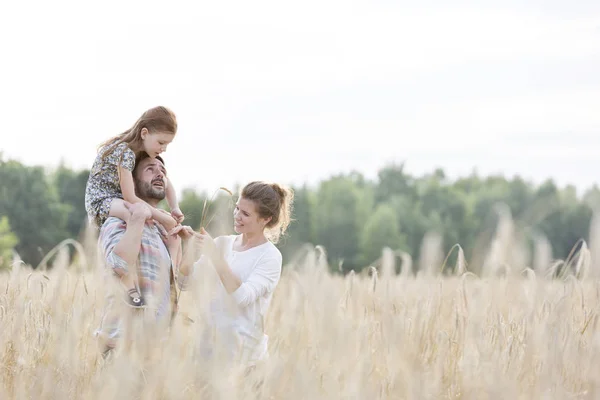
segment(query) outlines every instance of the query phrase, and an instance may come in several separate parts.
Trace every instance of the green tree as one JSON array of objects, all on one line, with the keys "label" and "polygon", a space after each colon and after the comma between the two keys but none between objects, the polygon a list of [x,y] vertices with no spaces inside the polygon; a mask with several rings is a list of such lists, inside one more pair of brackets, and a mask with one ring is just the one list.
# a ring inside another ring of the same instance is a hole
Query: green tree
[{"label": "green tree", "polygon": [[66,229],[69,236],[76,239],[78,238],[82,230],[86,226],[87,217],[85,209],[85,190],[89,174],[89,170],[74,171],[61,164],[54,174],[53,181],[57,191],[59,199],[66,207],[68,215],[66,225]]},{"label": "green tree", "polygon": [[315,206],[315,194],[305,184],[302,188],[292,188],[294,191],[294,200],[292,216],[292,221],[288,228],[287,234],[283,237],[278,245],[284,256],[292,256],[303,245],[308,243],[315,244],[315,221],[313,217]]},{"label": "green tree", "polygon": [[8,218],[4,216],[0,218],[0,270],[4,269],[9,267],[13,256],[12,252],[15,247],[18,243],[18,239],[14,233],[11,230]]},{"label": "green tree", "polygon": [[418,257],[422,240],[426,232],[431,229],[434,224],[431,220],[431,214],[429,217],[425,215],[422,209],[422,202],[414,200],[405,196],[399,195],[391,198],[389,202],[395,212],[400,233],[404,236],[407,247],[407,252],[414,258]]},{"label": "green tree", "polygon": [[592,209],[600,213],[600,188],[595,184],[593,187],[586,191],[583,197],[583,203]]},{"label": "green tree", "polygon": [[195,190],[187,188],[183,190],[179,200],[179,205],[185,217],[183,224],[191,226],[194,230],[198,230],[200,228],[200,224],[202,217],[203,208],[206,197],[204,194],[198,194]]},{"label": "green tree", "polygon": [[374,197],[377,203],[387,201],[394,197],[401,195],[413,201],[416,200],[417,196],[414,178],[404,172],[404,163],[399,164],[401,165],[393,164],[387,165],[378,172],[378,180],[376,184]]},{"label": "green tree", "polygon": [[444,241],[444,245],[449,248],[452,245],[470,240],[470,227],[469,223],[471,215],[466,194],[449,184],[446,180],[444,173],[440,170],[436,170],[432,175],[426,176],[418,181],[417,185],[422,213],[428,218],[427,230],[434,230],[443,235]]},{"label": "green tree", "polygon": [[[445,251],[459,242],[473,265],[477,265],[477,258],[483,257],[495,229],[498,217],[494,209],[499,202],[509,206],[517,227],[523,232],[542,232],[549,240],[557,257],[565,258],[580,238],[587,239],[592,211],[600,212],[600,189],[593,187],[580,198],[573,187],[559,188],[550,180],[537,187],[518,177],[509,180],[501,176],[480,177],[475,173],[451,182],[441,168],[418,178],[405,172],[404,164],[390,164],[380,170],[374,182],[357,172],[335,176],[321,182],[316,189],[303,186],[295,189],[293,220],[288,232],[278,245],[285,257],[289,257],[304,243],[324,245],[333,269],[343,260],[344,270],[358,269],[378,258],[382,247],[405,248],[416,260],[425,233],[433,229],[443,234]],[[0,215],[9,219],[13,235],[6,235],[5,248],[13,246],[25,262],[35,265],[48,250],[66,237],[78,237],[85,220],[84,199],[88,170],[74,171],[62,165],[49,176],[41,167],[28,167],[14,161],[4,161],[0,153]],[[232,199],[229,194],[219,193],[204,210],[206,195],[187,188],[180,197],[180,205],[186,217],[185,223],[198,230],[202,221],[212,235],[232,233]],[[1,229],[11,232],[6,226],[2,223]],[[15,235],[19,242],[13,244]]]},{"label": "green tree", "polygon": [[316,244],[324,246],[328,254],[328,258],[331,266],[336,269],[339,262],[343,260],[343,268],[346,272],[352,269],[358,269],[360,265],[360,241],[362,229],[370,211],[371,204],[370,193],[360,186],[363,183],[360,176],[354,175],[350,176],[337,176],[322,182],[317,192],[316,201],[317,206],[314,215]]},{"label": "green tree", "polygon": [[46,252],[68,236],[66,229],[68,207],[61,203],[56,190],[48,181],[44,170],[40,167],[27,167],[16,161],[5,161],[0,158],[0,208],[0,215],[7,216],[11,223],[12,229],[19,239],[16,249],[23,261],[32,265],[36,266]]},{"label": "green tree", "polygon": [[547,204],[547,208],[551,211],[545,213],[544,218],[535,225],[548,239],[551,243],[556,256],[563,259],[567,257],[580,238],[587,241],[593,212],[590,206],[578,200],[574,187],[568,187],[560,192],[553,182],[549,181],[539,187],[536,193],[536,198],[540,198],[544,200],[543,204]]},{"label": "green tree", "polygon": [[202,224],[204,224],[204,228],[214,237],[233,233],[233,219],[232,215],[233,209],[233,200],[231,196],[225,192],[219,191],[211,198],[207,198],[206,193],[199,193],[192,189],[188,188],[183,190],[179,203],[181,209],[185,216],[184,225],[189,225],[196,231],[200,230]]},{"label": "green tree", "polygon": [[398,249],[407,250],[406,238],[400,232],[397,215],[393,207],[389,204],[384,203],[377,206],[376,210],[367,221],[362,232],[361,243],[361,256],[364,266],[372,262],[379,258],[384,247],[390,247],[393,251]]}]

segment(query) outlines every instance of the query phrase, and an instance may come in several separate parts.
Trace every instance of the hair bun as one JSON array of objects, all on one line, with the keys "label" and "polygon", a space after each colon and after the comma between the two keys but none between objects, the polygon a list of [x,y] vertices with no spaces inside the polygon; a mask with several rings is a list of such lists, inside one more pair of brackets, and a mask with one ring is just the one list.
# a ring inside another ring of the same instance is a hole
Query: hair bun
[{"label": "hair bun", "polygon": [[282,201],[286,198],[287,192],[285,189],[278,184],[276,183],[271,183],[271,187],[278,195]]},{"label": "hair bun", "polygon": [[241,197],[255,202],[258,208],[259,215],[264,218],[271,218],[266,227],[266,236],[276,244],[281,235],[283,235],[291,221],[291,216],[294,193],[292,189],[276,183],[270,183],[262,181],[253,181],[244,186],[241,193]]}]

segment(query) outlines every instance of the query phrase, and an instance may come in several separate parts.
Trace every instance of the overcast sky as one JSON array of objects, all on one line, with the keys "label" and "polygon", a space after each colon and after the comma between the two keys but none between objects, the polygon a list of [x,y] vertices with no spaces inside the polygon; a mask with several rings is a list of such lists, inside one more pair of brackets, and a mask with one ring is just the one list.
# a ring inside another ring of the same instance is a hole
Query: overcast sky
[{"label": "overcast sky", "polygon": [[209,190],[257,179],[289,183],[316,182],[336,173],[357,170],[372,178],[385,163],[405,161],[409,172],[420,175],[442,167],[452,179],[477,169],[480,174],[520,175],[537,183],[551,177],[561,185],[572,183],[583,189],[600,181],[600,1],[371,1],[146,1],[116,1],[90,2],[56,0],[48,1],[11,1],[0,4],[0,113],[2,124],[0,151],[27,164],[57,165],[61,159],[73,168],[90,168],[98,143],[129,128],[146,108],[161,104],[174,109],[181,129],[165,156],[169,172],[177,188],[192,187]]}]

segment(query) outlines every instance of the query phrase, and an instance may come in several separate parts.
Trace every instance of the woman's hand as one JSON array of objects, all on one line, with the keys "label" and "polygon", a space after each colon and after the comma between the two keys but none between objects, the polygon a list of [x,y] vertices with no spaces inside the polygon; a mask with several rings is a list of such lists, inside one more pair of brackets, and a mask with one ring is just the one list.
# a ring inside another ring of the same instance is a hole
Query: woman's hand
[{"label": "woman's hand", "polygon": [[208,233],[203,227],[199,233],[194,232],[194,235],[197,239],[198,246],[202,253],[203,253],[213,261],[215,261],[219,255],[217,247],[215,242],[213,238]]}]

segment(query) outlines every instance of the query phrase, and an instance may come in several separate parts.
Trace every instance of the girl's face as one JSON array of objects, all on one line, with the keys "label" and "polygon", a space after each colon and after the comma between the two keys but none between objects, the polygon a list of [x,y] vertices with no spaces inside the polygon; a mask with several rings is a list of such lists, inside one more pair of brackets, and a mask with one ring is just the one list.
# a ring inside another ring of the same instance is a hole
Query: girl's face
[{"label": "girl's face", "polygon": [[262,233],[270,218],[266,219],[259,216],[258,211],[254,202],[250,200],[240,197],[234,210],[234,229],[237,234]]},{"label": "girl's face", "polygon": [[145,128],[143,128],[141,133],[143,150],[151,157],[154,158],[167,150],[167,146],[171,143],[174,138],[174,134],[162,132],[157,132],[151,133]]}]

